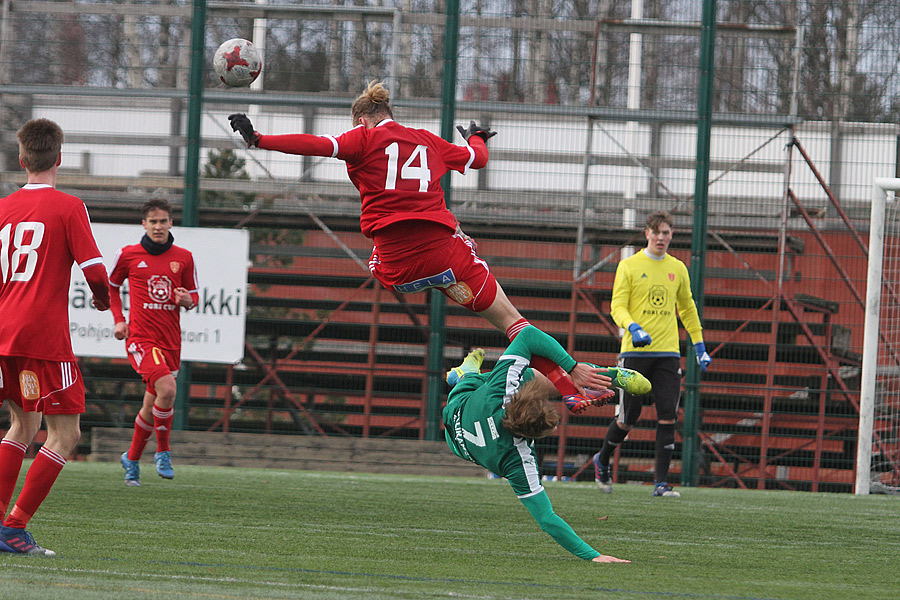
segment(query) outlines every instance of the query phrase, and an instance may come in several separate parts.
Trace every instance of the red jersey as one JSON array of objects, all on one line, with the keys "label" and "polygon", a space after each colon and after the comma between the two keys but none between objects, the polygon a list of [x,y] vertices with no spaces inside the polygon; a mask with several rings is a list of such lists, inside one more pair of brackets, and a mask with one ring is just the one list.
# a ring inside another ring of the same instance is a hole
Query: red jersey
[{"label": "red jersey", "polygon": [[125,321],[119,290],[125,279],[129,279],[129,338],[138,338],[149,340],[163,348],[180,351],[181,344],[180,307],[174,300],[174,288],[185,287],[191,294],[194,304],[198,304],[198,290],[196,270],[192,254],[187,250],[173,245],[163,253],[154,255],[145,250],[140,243],[123,247],[117,253],[110,272],[111,302],[110,307],[116,323]]},{"label": "red jersey", "polygon": [[425,220],[437,222],[455,231],[457,220],[447,208],[440,182],[441,177],[451,169],[466,175],[469,168],[481,168],[487,163],[487,149],[479,136],[471,138],[477,146],[460,146],[449,142],[427,130],[404,127],[391,119],[385,119],[369,130],[360,125],[336,137],[302,134],[278,136],[260,136],[259,148],[297,154],[331,156],[345,161],[350,180],[360,192],[362,205],[360,223],[362,233],[372,239],[374,231],[395,222],[409,220]]},{"label": "red jersey", "polygon": [[102,265],[102,258],[93,235],[86,206],[79,198],[59,191],[47,184],[28,184],[18,191],[0,200],[0,355],[36,358],[52,361],[75,361],[70,337],[68,309],[70,277],[73,263],[84,269],[93,265]]}]

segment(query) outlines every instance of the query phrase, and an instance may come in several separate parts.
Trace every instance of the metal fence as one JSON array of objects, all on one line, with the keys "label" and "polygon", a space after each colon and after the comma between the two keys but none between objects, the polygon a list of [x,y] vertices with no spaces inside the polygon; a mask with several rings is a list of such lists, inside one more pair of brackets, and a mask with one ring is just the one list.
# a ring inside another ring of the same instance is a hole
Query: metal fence
[{"label": "metal fence", "polygon": [[[454,100],[453,124],[476,120],[497,130],[486,170],[452,178],[451,207],[521,311],[583,361],[613,363],[619,344],[607,305],[620,249],[640,245],[643,217],[653,210],[670,209],[677,219],[673,255],[702,262],[704,335],[715,362],[708,373],[687,379],[686,388],[700,419],[692,439],[699,484],[844,490],[851,486],[861,333],[869,191],[872,178],[897,174],[899,7],[890,2],[844,3],[828,10],[822,1],[706,1],[716,16],[711,91],[702,88],[702,6],[692,2],[401,2],[351,7],[327,2],[4,2],[0,43],[0,185],[5,195],[25,179],[17,164],[14,131],[27,119],[46,115],[66,131],[60,186],[84,198],[95,221],[135,222],[139,202],[162,193],[180,205],[196,176],[197,225],[249,227],[253,242],[246,359],[235,368],[195,365],[183,416],[185,427],[426,437],[437,373],[426,357],[431,300],[426,294],[399,299],[373,285],[363,267],[371,245],[358,231],[359,199],[340,162],[246,150],[227,126],[226,114],[246,111],[261,132],[336,134],[350,127],[349,103],[371,78],[387,82],[398,121],[440,132],[450,99]],[[545,471],[557,477],[582,477],[613,413],[608,409],[567,421],[561,436],[545,444]],[[95,375],[95,420],[131,426],[137,393],[126,364],[85,362]],[[251,38],[264,52],[263,76],[249,89],[225,89],[213,76],[210,57],[221,41],[233,37]],[[448,305],[441,361],[445,369],[479,344],[495,359],[506,339],[478,318]],[[705,90],[712,92],[708,198],[705,204],[706,250],[699,255],[690,234],[697,224],[698,103]],[[651,476],[654,413],[650,407],[616,460],[618,480],[647,481]],[[197,15],[203,17],[203,51],[191,53]],[[192,143],[200,156],[196,169],[191,160]]]}]

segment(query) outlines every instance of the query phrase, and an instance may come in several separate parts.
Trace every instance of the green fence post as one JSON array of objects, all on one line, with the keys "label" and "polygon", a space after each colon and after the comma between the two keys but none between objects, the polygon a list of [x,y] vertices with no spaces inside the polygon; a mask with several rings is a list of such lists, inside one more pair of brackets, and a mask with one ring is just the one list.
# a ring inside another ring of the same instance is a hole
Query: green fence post
[{"label": "green fence post", "polygon": [[[190,70],[186,160],[184,176],[184,189],[181,222],[181,226],[194,227],[198,225],[199,217],[199,167],[201,124],[204,80],[206,71],[205,42],[206,0],[194,0],[193,5],[191,36],[191,65]],[[190,406],[191,362],[182,362],[177,380],[177,391],[172,429],[181,430],[186,428]]]},{"label": "green fence post", "polygon": [[[445,385],[443,378],[444,367],[443,363],[445,340],[445,324],[446,300],[443,294],[435,289],[431,291],[430,329],[428,351],[427,393],[425,418],[426,422],[425,436],[427,440],[440,440],[441,402]],[[442,90],[441,134],[444,139],[453,141],[455,113],[455,96],[457,80],[457,67],[459,16],[459,0],[448,0],[446,11]],[[447,207],[451,209],[451,198],[452,194],[450,173],[445,173],[441,182]]]},{"label": "green fence post", "polygon": [[[704,0],[701,28],[700,70],[698,98],[698,114],[694,214],[691,247],[691,262],[689,267],[693,297],[701,317],[704,303],[704,280],[706,245],[711,123],[714,86],[715,27],[716,23],[716,0]],[[682,485],[693,486],[698,484],[700,400],[699,387],[700,373],[693,348],[687,350],[687,372],[682,457]]]}]

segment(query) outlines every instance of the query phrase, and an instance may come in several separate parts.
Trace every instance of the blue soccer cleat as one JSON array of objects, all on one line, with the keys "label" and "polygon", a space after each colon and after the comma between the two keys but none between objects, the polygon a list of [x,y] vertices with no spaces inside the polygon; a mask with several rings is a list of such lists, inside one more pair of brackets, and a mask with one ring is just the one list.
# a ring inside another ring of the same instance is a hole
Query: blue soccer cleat
[{"label": "blue soccer cleat", "polygon": [[41,547],[36,543],[31,533],[22,528],[22,529],[0,526],[0,551],[21,554],[46,556],[51,557],[57,556],[55,552]]},{"label": "blue soccer cleat", "polygon": [[171,458],[169,450],[155,453],[154,458],[157,473],[161,477],[167,479],[174,479],[174,471],[171,464]]},{"label": "blue soccer cleat", "polygon": [[599,459],[600,453],[598,452],[593,457],[593,462],[595,473],[595,481],[602,492],[607,494],[612,493],[612,483],[610,475],[610,469],[609,465],[604,466],[600,464]]},{"label": "blue soccer cleat", "polygon": [[653,497],[680,497],[681,495],[678,491],[674,490],[673,487],[665,482],[657,482],[654,486]]},{"label": "blue soccer cleat", "polygon": [[446,381],[452,387],[456,385],[466,374],[473,373],[480,373],[482,364],[484,359],[484,350],[480,348],[476,348],[469,353],[460,365],[449,370],[446,375]]},{"label": "blue soccer cleat", "polygon": [[133,461],[128,459],[128,452],[126,451],[121,456],[120,461],[125,471],[125,485],[128,486],[136,487],[140,486],[139,475],[140,477],[140,472],[139,461]]}]

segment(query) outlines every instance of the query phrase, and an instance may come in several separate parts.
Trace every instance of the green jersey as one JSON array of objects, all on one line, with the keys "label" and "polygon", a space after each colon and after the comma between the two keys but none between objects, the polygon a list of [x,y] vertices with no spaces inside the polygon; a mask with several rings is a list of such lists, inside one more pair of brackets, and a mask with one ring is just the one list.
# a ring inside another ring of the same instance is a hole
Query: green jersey
[{"label": "green jersey", "polygon": [[540,480],[539,470],[532,440],[516,437],[501,426],[507,404],[523,383],[535,377],[529,365],[532,354],[544,356],[569,371],[576,363],[553,338],[534,327],[527,327],[522,330],[500,358],[491,372],[482,374],[467,374],[450,392],[447,405],[443,411],[446,441],[456,455],[479,465],[508,480],[513,490],[543,529],[565,548],[577,556],[589,560],[600,554],[580,538],[567,523],[555,514]]}]

